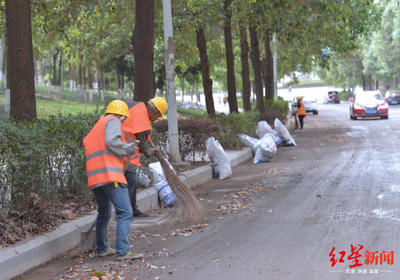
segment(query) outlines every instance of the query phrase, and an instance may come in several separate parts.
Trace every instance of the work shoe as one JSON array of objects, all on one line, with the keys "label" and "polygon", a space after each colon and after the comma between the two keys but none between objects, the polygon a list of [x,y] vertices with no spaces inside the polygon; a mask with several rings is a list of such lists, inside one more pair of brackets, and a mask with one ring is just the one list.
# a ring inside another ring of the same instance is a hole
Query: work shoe
[{"label": "work shoe", "polygon": [[130,250],[129,252],[124,255],[119,255],[117,258],[117,260],[121,260],[132,259],[132,260],[139,259],[144,257],[144,254],[142,253],[136,253]]},{"label": "work shoe", "polygon": [[104,257],[112,255],[115,255],[116,253],[114,249],[110,247],[108,247],[107,250],[100,254],[97,254],[98,257]]},{"label": "work shoe", "polygon": [[138,209],[137,208],[133,210],[133,217],[148,217],[148,215],[142,212]]}]

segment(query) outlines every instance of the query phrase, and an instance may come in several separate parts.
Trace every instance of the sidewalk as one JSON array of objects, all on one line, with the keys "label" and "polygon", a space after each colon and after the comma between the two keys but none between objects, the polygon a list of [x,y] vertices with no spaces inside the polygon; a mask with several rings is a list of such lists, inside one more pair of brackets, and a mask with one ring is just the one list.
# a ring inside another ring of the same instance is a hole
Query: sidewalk
[{"label": "sidewalk", "polygon": [[[71,249],[77,247],[80,243],[80,232],[87,231],[96,218],[98,212],[94,211],[89,215],[61,225],[54,231],[42,234],[19,245],[5,248],[0,250],[0,271],[2,271],[1,279],[10,279],[32,268],[47,262]],[[191,188],[206,183],[212,179],[212,169],[210,165],[200,167],[180,173],[180,178],[185,184]],[[144,211],[157,208],[159,207],[158,198],[158,194],[153,186],[138,193],[137,198],[137,203],[139,208]],[[250,159],[252,155],[250,148],[245,148],[239,151],[227,151],[230,159],[232,167],[237,165]]]}]

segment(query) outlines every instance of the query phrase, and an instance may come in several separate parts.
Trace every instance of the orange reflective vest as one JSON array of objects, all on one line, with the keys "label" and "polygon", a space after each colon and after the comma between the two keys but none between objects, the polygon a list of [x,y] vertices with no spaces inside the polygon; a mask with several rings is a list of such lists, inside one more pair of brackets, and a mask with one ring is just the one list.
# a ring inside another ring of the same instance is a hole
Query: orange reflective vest
[{"label": "orange reflective vest", "polygon": [[85,149],[86,165],[86,169],[88,180],[88,187],[90,188],[96,185],[117,182],[124,184],[128,184],[124,175],[124,162],[122,158],[120,158],[108,148],[105,142],[105,128],[108,121],[114,118],[120,120],[114,116],[106,116],[99,119],[95,125],[83,140],[83,144]]},{"label": "orange reflective vest", "polygon": [[302,101],[298,101],[299,107],[298,105],[297,111],[297,115],[301,116],[305,116],[306,114],[306,112],[304,104]]},{"label": "orange reflective vest", "polygon": [[[140,133],[146,131],[150,131],[146,143],[150,141],[152,133],[152,129],[151,122],[149,118],[146,106],[143,102],[140,102],[135,105],[131,107],[129,111],[130,117],[123,122],[122,128],[124,137],[124,141],[128,143],[133,143],[136,139],[135,134]],[[141,166],[140,159],[142,155],[137,148],[136,152],[136,156],[130,158],[129,163],[137,166]]]}]

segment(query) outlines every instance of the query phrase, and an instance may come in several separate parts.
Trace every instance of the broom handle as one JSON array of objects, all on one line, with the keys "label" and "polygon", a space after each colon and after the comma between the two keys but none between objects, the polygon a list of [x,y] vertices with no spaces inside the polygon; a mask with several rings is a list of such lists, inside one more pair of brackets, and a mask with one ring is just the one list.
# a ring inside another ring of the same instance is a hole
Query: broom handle
[{"label": "broom handle", "polygon": [[166,160],[162,155],[151,139],[150,140],[149,142],[151,143],[152,147],[156,149],[155,153],[154,154],[157,158],[160,161],[164,160],[165,162]]},{"label": "broom handle", "polygon": [[150,142],[154,149],[155,148],[156,150],[154,154],[160,162],[165,162],[166,166],[171,170],[171,168],[169,162],[167,160],[161,153],[152,141],[150,138]]},{"label": "broom handle", "polygon": [[153,148],[157,148],[151,139],[149,140]]}]

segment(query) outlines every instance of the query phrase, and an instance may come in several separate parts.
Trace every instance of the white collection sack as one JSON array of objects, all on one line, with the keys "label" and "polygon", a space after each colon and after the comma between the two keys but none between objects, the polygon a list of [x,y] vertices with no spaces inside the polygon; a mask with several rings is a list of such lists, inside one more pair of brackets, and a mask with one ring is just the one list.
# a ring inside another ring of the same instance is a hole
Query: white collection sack
[{"label": "white collection sack", "polygon": [[271,134],[267,132],[261,139],[257,141],[256,146],[256,151],[253,163],[256,164],[263,162],[267,162],[271,160],[271,159],[277,152],[277,147]]},{"label": "white collection sack", "polygon": [[276,118],[274,122],[275,130],[276,130],[278,134],[283,140],[284,145],[291,146],[296,146],[296,142],[295,141],[285,126],[281,123],[279,119]]},{"label": "white collection sack", "polygon": [[163,208],[170,207],[174,205],[176,201],[176,197],[169,185],[164,174],[164,172],[159,161],[154,163],[150,163],[149,166],[150,169],[153,173],[154,182],[154,186],[158,192],[160,201]]},{"label": "white collection sack", "polygon": [[283,142],[283,139],[279,136],[278,132],[273,129],[272,128],[266,121],[260,121],[258,124],[256,131],[256,133],[259,137],[261,139],[264,135],[268,133],[271,134],[272,137],[276,145],[276,146],[280,146]]},{"label": "white collection sack", "polygon": [[142,187],[147,188],[149,187],[151,183],[151,179],[148,176],[143,170],[143,167],[138,167],[136,170],[136,177],[137,185]]},{"label": "white collection sack", "polygon": [[253,153],[257,152],[256,151],[257,141],[258,143],[259,139],[243,134],[239,134],[238,136],[241,141],[245,146],[250,147]]},{"label": "white collection sack", "polygon": [[213,175],[215,178],[224,179],[228,178],[232,176],[231,164],[228,156],[219,142],[213,137],[211,137],[206,140],[206,149],[208,157],[209,157],[212,164],[213,171]]},{"label": "white collection sack", "polygon": [[275,132],[269,124],[265,121],[259,121],[257,126],[256,133],[260,139],[266,134],[268,133],[272,134],[275,133]]}]

